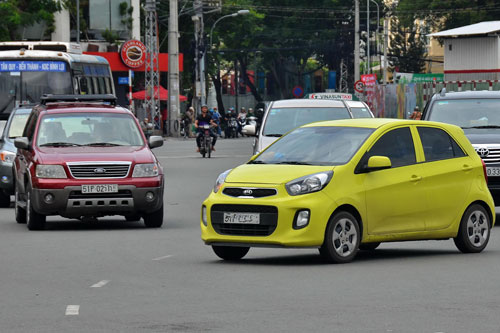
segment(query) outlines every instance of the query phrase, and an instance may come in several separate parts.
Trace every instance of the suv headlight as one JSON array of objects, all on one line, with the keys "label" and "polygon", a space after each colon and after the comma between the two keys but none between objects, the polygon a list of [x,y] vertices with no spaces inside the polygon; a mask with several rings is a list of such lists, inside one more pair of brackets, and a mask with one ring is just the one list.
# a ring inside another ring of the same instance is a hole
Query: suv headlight
[{"label": "suv headlight", "polygon": [[305,194],[319,191],[323,189],[327,185],[331,179],[333,175],[333,171],[327,171],[313,174],[296,179],[289,182],[285,186],[288,194],[293,196]]},{"label": "suv headlight", "polygon": [[133,172],[132,177],[151,177],[158,176],[159,172],[157,163],[149,163],[147,164],[136,164]]},{"label": "suv headlight", "polygon": [[0,151],[0,159],[2,162],[9,163],[13,163],[14,159],[16,155],[15,153],[8,151]]},{"label": "suv headlight", "polygon": [[214,194],[215,192],[216,194],[221,187],[223,183],[224,183],[227,176],[232,169],[230,169],[225,171],[219,175],[216,181],[216,183],[213,190],[214,190]]},{"label": "suv headlight", "polygon": [[63,166],[61,165],[44,165],[40,164],[36,166],[36,177],[41,178],[56,178],[60,179],[67,178],[67,176]]}]

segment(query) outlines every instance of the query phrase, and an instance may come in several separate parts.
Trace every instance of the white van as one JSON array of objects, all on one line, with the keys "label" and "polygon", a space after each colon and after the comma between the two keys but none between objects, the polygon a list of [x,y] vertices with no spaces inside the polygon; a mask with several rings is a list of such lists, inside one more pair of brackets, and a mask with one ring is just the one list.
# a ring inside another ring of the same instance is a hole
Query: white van
[{"label": "white van", "polygon": [[284,134],[293,129],[308,123],[319,121],[355,118],[373,118],[373,114],[365,103],[357,101],[329,100],[323,99],[290,99],[288,100],[279,100],[270,103],[265,111],[260,128],[253,125],[247,125],[243,127],[243,134],[256,136],[253,146],[253,153],[257,154],[275,141]]}]

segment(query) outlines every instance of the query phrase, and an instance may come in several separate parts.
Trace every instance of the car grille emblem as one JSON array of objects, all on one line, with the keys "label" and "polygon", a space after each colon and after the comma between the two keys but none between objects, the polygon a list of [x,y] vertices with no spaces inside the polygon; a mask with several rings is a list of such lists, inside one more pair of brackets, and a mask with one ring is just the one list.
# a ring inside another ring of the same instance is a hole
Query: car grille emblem
[{"label": "car grille emblem", "polygon": [[243,194],[247,196],[251,196],[253,193],[254,192],[250,189],[245,189],[244,191],[243,189]]},{"label": "car grille emblem", "polygon": [[489,149],[485,148],[477,148],[476,151],[482,159],[483,158],[484,158],[488,156],[489,154]]},{"label": "car grille emblem", "polygon": [[106,173],[106,169],[104,168],[96,168],[95,170],[94,168],[94,173],[98,174],[102,174]]}]

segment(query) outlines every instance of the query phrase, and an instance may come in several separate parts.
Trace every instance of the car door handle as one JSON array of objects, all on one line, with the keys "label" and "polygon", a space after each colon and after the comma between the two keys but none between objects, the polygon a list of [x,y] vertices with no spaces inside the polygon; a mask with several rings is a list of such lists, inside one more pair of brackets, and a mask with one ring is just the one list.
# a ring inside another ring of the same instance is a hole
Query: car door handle
[{"label": "car door handle", "polygon": [[465,164],[464,164],[462,168],[463,171],[468,171],[472,170],[472,166]]},{"label": "car door handle", "polygon": [[410,181],[414,182],[419,181],[423,178],[421,176],[413,175],[412,174]]}]

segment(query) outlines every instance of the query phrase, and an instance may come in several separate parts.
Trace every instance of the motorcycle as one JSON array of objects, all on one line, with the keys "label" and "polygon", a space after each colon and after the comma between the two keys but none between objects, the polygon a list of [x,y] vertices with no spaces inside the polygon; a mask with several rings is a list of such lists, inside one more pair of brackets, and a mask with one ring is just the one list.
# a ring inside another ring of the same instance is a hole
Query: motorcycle
[{"label": "motorcycle", "polygon": [[180,134],[185,140],[188,136],[188,131],[186,121],[185,119],[181,119],[180,124]]},{"label": "motorcycle", "polygon": [[238,136],[238,123],[235,117],[231,116],[228,120],[227,124],[226,133],[226,138],[237,138]]},{"label": "motorcycle", "polygon": [[203,156],[201,157],[205,158],[207,154],[209,159],[211,157],[212,147],[212,139],[210,135],[210,125],[206,124],[205,124],[201,126],[200,130],[201,130],[203,135],[202,136],[200,150],[200,154]]},{"label": "motorcycle", "polygon": [[237,120],[238,129],[237,131],[242,137],[244,136],[242,132],[241,131],[243,127],[244,126],[246,125],[246,121],[247,121],[246,117],[239,117]]}]

